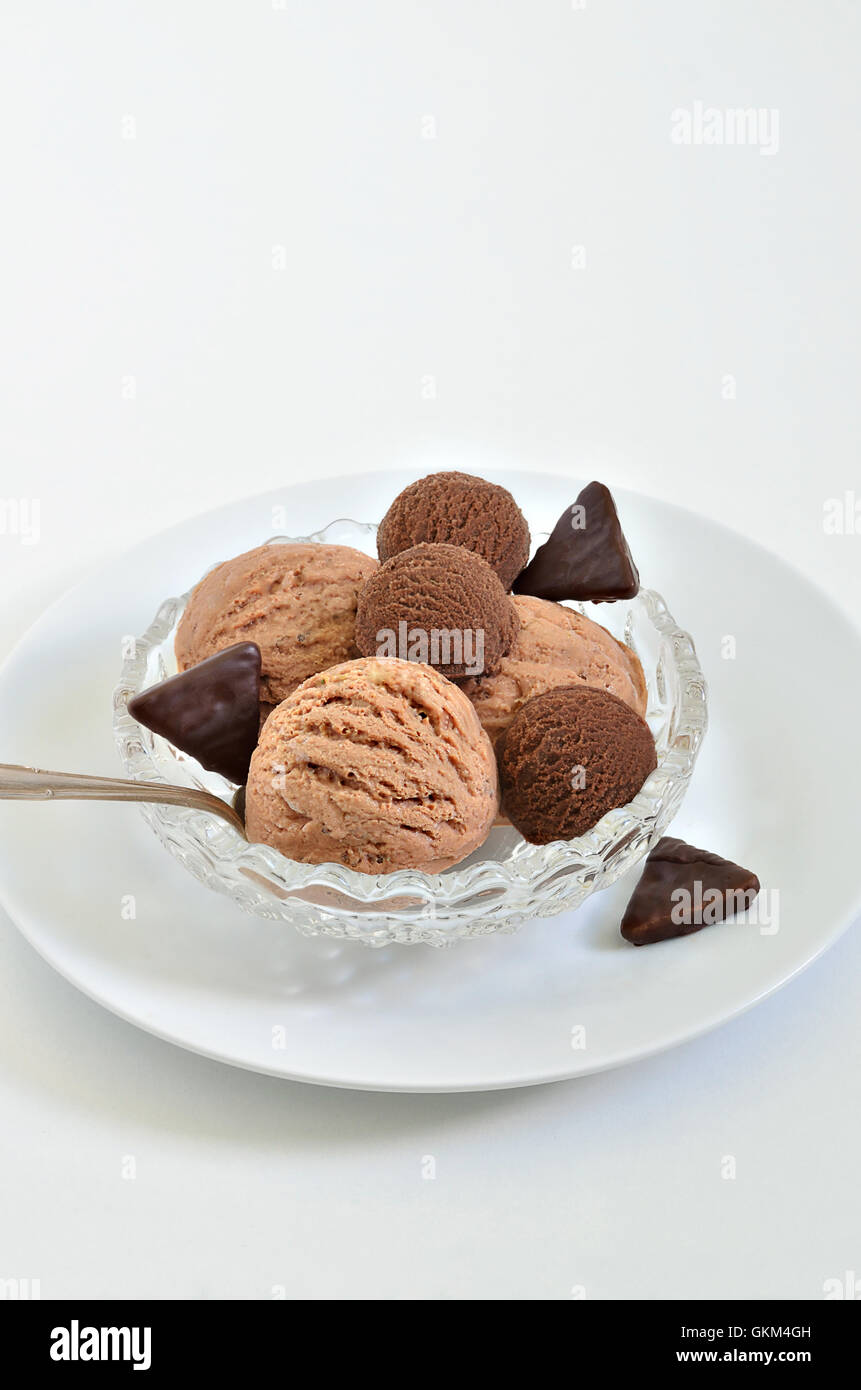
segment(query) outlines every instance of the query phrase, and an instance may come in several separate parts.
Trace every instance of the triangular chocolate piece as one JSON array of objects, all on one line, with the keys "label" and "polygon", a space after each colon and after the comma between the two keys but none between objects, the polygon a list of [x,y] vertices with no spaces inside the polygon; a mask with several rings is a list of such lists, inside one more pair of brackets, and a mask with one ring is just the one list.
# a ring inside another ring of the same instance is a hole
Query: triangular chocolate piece
[{"label": "triangular chocolate piece", "polygon": [[640,946],[692,933],[748,909],[760,890],[759,880],[754,873],[717,855],[694,847],[679,839],[664,836],[647,857],[643,874],[627,906],[621,925],[622,936],[634,945]]},{"label": "triangular chocolate piece", "polygon": [[149,729],[167,739],[177,748],[195,758],[204,768],[218,773],[235,783],[245,783],[252,753],[258,743],[261,651],[256,643],[244,642],[227,648],[132,698],[128,706],[130,714]]},{"label": "triangular chocolate piece", "polygon": [[603,484],[593,481],[582,490],[575,503],[565,511],[547,540],[514,582],[513,592],[551,600],[589,600],[597,602],[634,598],[639,590],[639,576],[623,533],[611,493]]}]

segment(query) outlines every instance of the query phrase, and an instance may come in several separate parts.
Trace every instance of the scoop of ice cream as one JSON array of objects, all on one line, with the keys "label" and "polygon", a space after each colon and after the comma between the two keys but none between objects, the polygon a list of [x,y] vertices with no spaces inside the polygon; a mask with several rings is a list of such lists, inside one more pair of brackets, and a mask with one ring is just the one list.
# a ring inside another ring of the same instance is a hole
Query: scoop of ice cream
[{"label": "scoop of ice cream", "polygon": [[574,610],[539,598],[516,595],[511,600],[521,624],[513,645],[495,674],[463,681],[461,686],[473,703],[485,730],[495,743],[525,701],[554,687],[584,684],[605,690],[621,699],[641,716],[645,713],[647,701],[646,683],[638,657],[629,648],[615,639],[607,630]]},{"label": "scoop of ice cream", "polygon": [[378,555],[382,562],[421,542],[442,543],[462,546],[481,555],[497,573],[504,587],[508,590],[529,559],[530,541],[528,526],[513,497],[505,488],[454,470],[430,475],[410,485],[395,498],[378,529]]},{"label": "scoop of ice cream", "polygon": [[337,862],[364,873],[382,874],[409,867],[437,873],[459,862],[485,840],[499,804],[494,752],[469,701],[458,688],[429,666],[393,659],[366,658],[345,663],[307,680],[268,716],[252,759],[246,793],[246,828],[249,840],[270,844],[293,860],[310,863]]},{"label": "scoop of ice cream", "polygon": [[459,546],[423,543],[395,555],[378,569],[359,594],[356,624],[356,644],[363,655],[390,656],[424,662],[450,678],[496,671],[515,637],[518,622],[512,604],[497,575],[480,556]]},{"label": "scoop of ice cream", "polygon": [[610,809],[628,804],[657,765],[654,740],[646,722],[621,700],[605,691],[586,685],[549,690],[525,703],[497,743],[503,809],[514,826],[532,843],[540,844],[577,837],[593,827]]},{"label": "scoop of ice cream", "polygon": [[262,658],[260,700],[275,705],[310,675],[359,655],[355,645],[355,618],[358,592],[378,567],[375,560],[350,547],[310,543],[265,544],[219,565],[198,584],[191,596],[176,633],[175,648],[179,670],[185,670],[222,649],[241,641],[254,641],[260,649]]}]

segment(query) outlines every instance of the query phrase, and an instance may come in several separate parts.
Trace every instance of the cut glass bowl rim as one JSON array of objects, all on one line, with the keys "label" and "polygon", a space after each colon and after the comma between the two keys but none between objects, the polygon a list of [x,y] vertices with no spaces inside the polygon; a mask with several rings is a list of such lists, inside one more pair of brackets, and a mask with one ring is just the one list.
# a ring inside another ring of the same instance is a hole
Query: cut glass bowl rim
[{"label": "cut glass bowl rim", "polygon": [[[474,912],[476,895],[540,893],[542,883],[564,872],[608,871],[613,855],[660,817],[663,804],[672,799],[673,789],[690,779],[707,724],[707,688],[691,636],[675,622],[661,594],[644,587],[626,606],[641,605],[658,633],[670,642],[680,690],[674,733],[656,768],[630,803],[608,812],[589,832],[573,840],[534,845],[521,841],[503,860],[485,860],[456,866],[437,875],[411,868],[380,875],[367,875],[338,864],[305,864],[290,860],[271,846],[247,843],[228,823],[213,815],[187,808],[145,803],[139,808],[156,831],[179,831],[206,857],[213,872],[223,871],[223,891],[231,892],[229,870],[246,881],[263,880],[293,897],[310,888],[328,888],[361,904],[379,904],[384,911],[388,900],[405,895],[442,906]],[[113,728],[117,747],[129,777],[139,781],[169,782],[155,753],[154,736],[128,713],[128,700],[143,689],[150,652],[164,642],[190,597],[191,592],[164,600],[144,634],[130,644],[114,694]],[[320,530],[301,537],[272,536],[264,544],[305,542],[347,544],[332,539],[332,533],[347,525],[368,539],[376,534],[377,525],[339,518]],[[233,786],[222,778],[224,800],[232,796]]]}]

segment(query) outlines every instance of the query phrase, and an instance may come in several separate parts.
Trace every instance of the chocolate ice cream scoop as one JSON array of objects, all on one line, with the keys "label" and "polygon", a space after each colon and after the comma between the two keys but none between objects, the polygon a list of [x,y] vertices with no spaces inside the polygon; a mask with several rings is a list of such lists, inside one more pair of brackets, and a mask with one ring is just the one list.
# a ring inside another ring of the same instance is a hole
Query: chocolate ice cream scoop
[{"label": "chocolate ice cream scoop", "polygon": [[394,659],[369,658],[344,663],[306,681],[268,716],[251,762],[245,805],[247,838],[271,845],[293,860],[309,863],[338,863],[367,874],[382,874],[409,867],[437,873],[459,862],[483,842],[493,822],[498,803],[496,766],[492,748],[466,695],[429,666]]},{"label": "chocolate ice cream scoop", "polygon": [[482,556],[496,572],[506,590],[529,559],[530,539],[528,526],[512,495],[503,487],[457,471],[432,474],[408,486],[391,504],[378,530],[378,554],[383,562],[421,542],[440,543],[462,546]]},{"label": "chocolate ice cream scoop", "polygon": [[634,598],[639,590],[639,576],[621,527],[612,495],[603,483],[593,482],[583,489],[574,504],[563,513],[552,533],[514,583],[516,592],[551,600],[588,600],[599,602]]},{"label": "chocolate ice cream scoop", "polygon": [[495,572],[479,555],[458,545],[423,543],[395,555],[378,569],[359,594],[356,624],[356,644],[363,655],[391,656],[424,662],[451,678],[496,671],[515,638],[518,622],[514,607]]},{"label": "chocolate ice cream scoop", "polygon": [[635,653],[603,628],[574,609],[526,595],[515,595],[512,599],[520,624],[514,643],[495,674],[463,681],[461,687],[472,701],[488,735],[494,743],[527,700],[554,687],[582,684],[602,688],[619,697],[640,715],[646,713],[647,691],[642,667]]},{"label": "chocolate ice cream scoop", "polygon": [[513,824],[530,843],[540,844],[575,838],[590,829],[610,810],[630,802],[657,764],[654,740],[646,722],[625,703],[608,692],[588,686],[556,688],[526,701],[497,744],[503,810]]},{"label": "chocolate ice cream scoop", "polygon": [[183,670],[240,641],[253,641],[260,647],[262,661],[260,699],[274,705],[312,674],[357,655],[354,636],[357,593],[377,568],[377,561],[352,548],[334,545],[282,542],[263,545],[220,564],[199,583],[191,595],[177,631],[175,645],[178,666]]}]

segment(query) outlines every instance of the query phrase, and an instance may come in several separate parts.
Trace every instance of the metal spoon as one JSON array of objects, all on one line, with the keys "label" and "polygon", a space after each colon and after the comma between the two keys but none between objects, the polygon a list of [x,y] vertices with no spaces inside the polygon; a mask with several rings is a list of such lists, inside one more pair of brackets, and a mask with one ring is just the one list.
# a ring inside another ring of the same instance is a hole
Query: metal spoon
[{"label": "metal spoon", "polygon": [[21,800],[50,800],[69,799],[156,803],[184,806],[214,814],[224,819],[246,839],[244,821],[234,808],[209,792],[163,783],[152,783],[80,774],[46,771],[20,765],[0,764],[0,799]]}]

